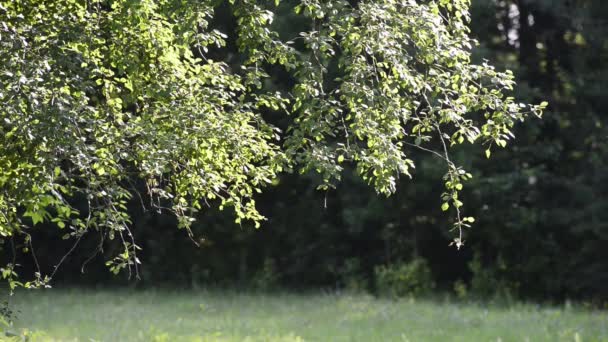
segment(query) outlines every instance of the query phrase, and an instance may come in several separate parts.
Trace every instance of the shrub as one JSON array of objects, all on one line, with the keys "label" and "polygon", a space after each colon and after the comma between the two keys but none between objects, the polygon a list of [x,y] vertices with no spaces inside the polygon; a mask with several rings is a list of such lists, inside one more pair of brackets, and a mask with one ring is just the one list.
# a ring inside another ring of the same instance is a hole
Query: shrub
[{"label": "shrub", "polygon": [[421,258],[416,258],[408,262],[402,262],[389,265],[382,265],[375,267],[374,271],[376,284],[376,289],[379,295],[382,295],[394,297],[415,296],[426,294],[434,288],[434,284],[431,271],[426,260]]},{"label": "shrub", "polygon": [[252,282],[253,287],[259,290],[265,291],[275,289],[278,285],[280,276],[277,270],[275,261],[271,258],[266,258],[261,269],[257,271],[253,277]]},{"label": "shrub", "polygon": [[350,258],[345,261],[343,266],[339,273],[339,277],[342,285],[345,290],[349,292],[356,293],[362,293],[367,291],[369,287],[368,285],[368,281],[364,275],[361,265],[360,259],[356,258]]},{"label": "shrub", "polygon": [[518,284],[507,280],[503,274],[508,268],[503,259],[499,255],[493,264],[486,264],[482,263],[482,256],[477,252],[473,259],[469,264],[469,268],[473,275],[471,279],[470,290],[472,294],[480,298],[493,298],[497,299],[510,300],[517,296],[518,290]]},{"label": "shrub", "polygon": [[468,290],[467,286],[465,282],[459,279],[455,283],[454,281],[453,288],[454,292],[457,298],[462,300],[468,297]]}]

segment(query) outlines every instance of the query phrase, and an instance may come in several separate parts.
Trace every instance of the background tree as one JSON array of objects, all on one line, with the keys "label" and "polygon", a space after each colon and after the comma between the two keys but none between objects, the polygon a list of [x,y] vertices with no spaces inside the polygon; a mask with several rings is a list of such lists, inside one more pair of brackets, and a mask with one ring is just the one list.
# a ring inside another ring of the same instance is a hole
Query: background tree
[{"label": "background tree", "polygon": [[600,194],[606,191],[607,134],[605,109],[607,104],[600,90],[606,88],[606,55],[608,47],[605,42],[607,5],[600,1],[521,1],[479,2],[474,8],[475,35],[483,42],[479,54],[512,68],[519,81],[518,96],[529,99],[546,98],[552,106],[542,120],[520,127],[515,133],[518,137],[511,153],[499,153],[492,163],[482,162],[478,167],[484,175],[474,187],[479,190],[471,199],[480,223],[471,234],[470,240],[488,268],[503,263],[500,276],[512,284],[519,283],[520,291],[537,297],[548,296],[559,297],[578,296],[607,298],[608,293],[603,285],[608,279],[608,267],[605,248],[607,242],[605,213],[608,203]]}]

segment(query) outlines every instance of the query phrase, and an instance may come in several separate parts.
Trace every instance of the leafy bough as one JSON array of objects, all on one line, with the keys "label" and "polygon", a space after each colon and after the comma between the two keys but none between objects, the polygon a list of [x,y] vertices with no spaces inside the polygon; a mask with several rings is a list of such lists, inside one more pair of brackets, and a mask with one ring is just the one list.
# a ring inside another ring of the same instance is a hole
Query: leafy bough
[{"label": "leafy bough", "polygon": [[[512,73],[496,71],[490,64],[473,65],[470,52],[475,43],[469,36],[469,0],[393,1],[335,1],[303,0],[293,8],[296,14],[304,16],[311,27],[296,37],[305,43],[296,50],[294,41],[282,41],[272,27],[275,6],[265,7],[252,0],[227,1],[237,25],[236,42],[243,61],[237,66],[209,59],[209,49],[225,50],[228,37],[211,26],[219,1],[169,0],[66,0],[54,1],[16,0],[0,6],[0,178],[0,234],[7,242],[21,236],[35,259],[29,227],[50,221],[76,242],[70,253],[84,234],[93,230],[110,239],[120,239],[122,251],[106,263],[116,274],[124,269],[138,277],[138,250],[127,209],[129,201],[139,201],[143,207],[172,213],[188,234],[195,214],[206,206],[233,207],[236,223],[251,221],[258,227],[265,218],[256,210],[254,196],[284,171],[319,172],[323,179],[320,189],[331,189],[339,180],[345,164],[353,165],[361,177],[382,194],[391,195],[400,176],[411,176],[413,151],[429,152],[446,162],[441,210],[455,209],[454,244],[459,248],[464,244],[463,229],[475,220],[462,215],[461,189],[471,175],[450,159],[449,149],[466,142],[484,145],[489,158],[492,146],[504,147],[513,138],[512,127],[532,112],[539,116],[546,103],[535,106],[517,103],[507,94],[515,87]],[[264,85],[271,65],[280,65],[297,81],[292,90],[282,92],[270,91]],[[2,269],[2,275],[12,286],[46,286],[53,275],[36,274],[36,280],[20,284],[13,261]],[[269,110],[291,115],[290,127],[284,133],[265,120],[262,113]]]}]

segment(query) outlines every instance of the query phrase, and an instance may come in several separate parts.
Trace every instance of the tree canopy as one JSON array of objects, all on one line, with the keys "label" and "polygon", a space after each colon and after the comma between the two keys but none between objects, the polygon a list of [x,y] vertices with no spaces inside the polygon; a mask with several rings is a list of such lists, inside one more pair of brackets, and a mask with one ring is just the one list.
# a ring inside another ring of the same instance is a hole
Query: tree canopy
[{"label": "tree canopy", "polygon": [[[320,189],[329,189],[339,181],[344,165],[353,165],[359,175],[379,193],[389,195],[395,191],[397,178],[412,175],[414,152],[431,153],[446,162],[441,210],[454,210],[455,246],[463,245],[462,229],[475,220],[461,214],[460,189],[472,175],[451,160],[449,150],[466,142],[480,146],[489,158],[492,148],[507,146],[514,124],[530,114],[539,115],[547,104],[531,105],[519,103],[509,94],[515,85],[512,73],[498,71],[488,63],[473,64],[470,52],[477,42],[469,36],[470,0],[293,1],[107,0],[16,0],[0,5],[0,187],[0,235],[6,238],[19,234],[27,236],[29,227],[49,220],[75,240],[92,230],[122,242],[123,251],[107,263],[114,272],[137,267],[137,246],[131,233],[127,203],[135,199],[145,208],[169,212],[177,216],[180,228],[189,229],[195,213],[209,206],[234,208],[236,223],[252,221],[257,227],[265,218],[257,211],[254,198],[282,172],[315,172],[321,175]],[[292,11],[309,27],[293,37],[282,37],[273,26],[274,13],[280,9]],[[215,18],[218,8],[228,8],[238,26],[231,32],[222,32]],[[279,71],[293,80],[289,90],[273,88],[273,77]],[[289,124],[281,128],[269,118],[282,115]],[[228,44],[236,44],[236,54],[226,52]],[[12,268],[5,267],[4,278],[13,277]]]}]

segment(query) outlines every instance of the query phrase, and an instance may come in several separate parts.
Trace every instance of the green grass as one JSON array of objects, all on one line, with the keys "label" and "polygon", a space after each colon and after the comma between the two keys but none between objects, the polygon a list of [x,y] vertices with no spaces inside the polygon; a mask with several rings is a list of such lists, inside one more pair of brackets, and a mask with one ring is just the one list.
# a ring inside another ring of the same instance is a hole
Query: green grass
[{"label": "green grass", "polygon": [[27,331],[33,341],[451,341],[608,341],[608,312],[561,307],[539,307],[528,303],[505,306],[457,303],[438,300],[401,300],[379,299],[365,295],[310,294],[245,294],[232,291],[152,291],[38,290],[18,293],[12,298],[13,306],[18,312],[12,331]]}]

